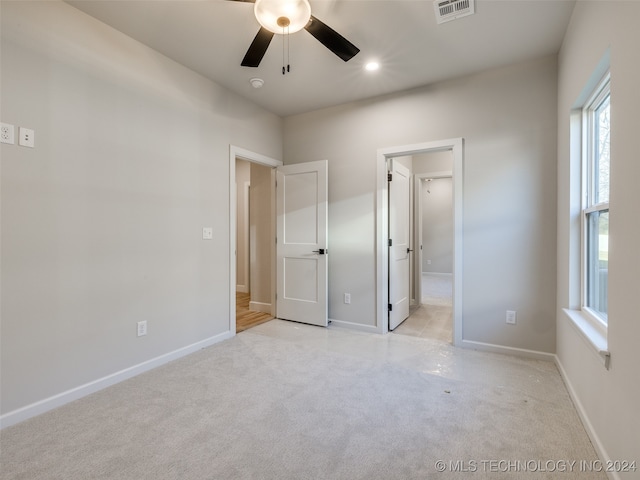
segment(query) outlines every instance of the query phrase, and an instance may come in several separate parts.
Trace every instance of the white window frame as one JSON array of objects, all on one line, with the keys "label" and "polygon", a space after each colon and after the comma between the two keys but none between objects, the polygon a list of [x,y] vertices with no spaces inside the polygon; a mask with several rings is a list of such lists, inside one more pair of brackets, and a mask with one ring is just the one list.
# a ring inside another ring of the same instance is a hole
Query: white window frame
[{"label": "white window frame", "polygon": [[581,309],[585,317],[598,332],[606,338],[608,327],[608,316],[604,316],[588,306],[588,273],[589,263],[588,240],[588,216],[594,212],[609,212],[609,202],[593,203],[596,190],[595,179],[593,174],[594,170],[595,154],[595,142],[593,137],[594,127],[594,113],[610,93],[610,73],[607,72],[585,104],[582,110],[582,176],[581,180],[582,196],[581,219],[581,272],[580,276],[581,294]]}]

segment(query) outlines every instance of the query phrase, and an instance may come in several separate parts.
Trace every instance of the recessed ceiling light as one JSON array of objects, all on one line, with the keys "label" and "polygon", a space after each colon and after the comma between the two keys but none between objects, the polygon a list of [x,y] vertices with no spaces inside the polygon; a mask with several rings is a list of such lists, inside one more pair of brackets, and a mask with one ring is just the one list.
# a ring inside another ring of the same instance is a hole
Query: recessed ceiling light
[{"label": "recessed ceiling light", "polygon": [[374,71],[379,69],[379,64],[376,62],[372,62],[374,61],[370,62],[365,65],[365,69],[368,71]]}]

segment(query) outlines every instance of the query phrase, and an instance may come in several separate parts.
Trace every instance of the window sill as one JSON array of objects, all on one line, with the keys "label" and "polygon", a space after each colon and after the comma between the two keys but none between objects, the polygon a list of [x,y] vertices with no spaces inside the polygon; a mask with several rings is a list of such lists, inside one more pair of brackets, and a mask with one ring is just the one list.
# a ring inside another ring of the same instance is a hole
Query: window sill
[{"label": "window sill", "polygon": [[604,366],[608,371],[610,360],[610,353],[608,350],[608,342],[606,336],[600,330],[596,328],[586,314],[580,310],[567,309],[563,309],[564,312],[576,329],[587,342],[592,349],[598,354],[603,361]]}]

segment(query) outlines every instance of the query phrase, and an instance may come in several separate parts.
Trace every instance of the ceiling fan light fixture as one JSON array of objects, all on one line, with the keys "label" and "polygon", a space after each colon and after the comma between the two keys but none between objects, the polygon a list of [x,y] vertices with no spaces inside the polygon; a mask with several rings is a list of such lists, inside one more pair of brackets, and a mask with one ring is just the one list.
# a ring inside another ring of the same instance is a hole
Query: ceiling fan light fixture
[{"label": "ceiling fan light fixture", "polygon": [[308,0],[256,0],[254,6],[254,13],[260,25],[271,32],[278,34],[282,34],[284,28],[288,34],[297,32],[305,27],[309,21],[311,16],[311,7]]}]

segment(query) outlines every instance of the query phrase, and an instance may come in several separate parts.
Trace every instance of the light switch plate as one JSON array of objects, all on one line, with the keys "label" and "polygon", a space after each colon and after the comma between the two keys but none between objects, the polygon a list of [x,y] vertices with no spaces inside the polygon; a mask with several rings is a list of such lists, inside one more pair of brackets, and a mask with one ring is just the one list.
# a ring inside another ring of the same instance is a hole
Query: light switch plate
[{"label": "light switch plate", "polygon": [[137,335],[138,337],[147,335],[147,321],[145,320],[146,321],[141,321],[137,322]]},{"label": "light switch plate", "polygon": [[213,228],[211,227],[204,227],[202,231],[202,238],[205,240],[209,240],[213,239]]}]

